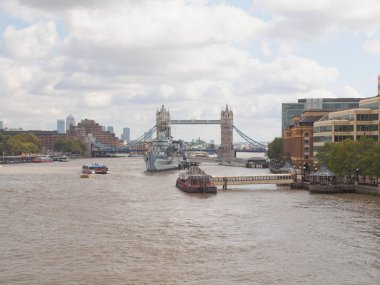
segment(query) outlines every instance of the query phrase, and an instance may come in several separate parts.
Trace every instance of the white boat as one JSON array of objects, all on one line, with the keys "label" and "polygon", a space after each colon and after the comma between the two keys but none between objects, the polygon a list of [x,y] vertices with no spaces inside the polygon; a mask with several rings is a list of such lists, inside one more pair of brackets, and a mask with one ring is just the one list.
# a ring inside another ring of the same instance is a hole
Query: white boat
[{"label": "white boat", "polygon": [[64,155],[59,157],[58,156],[57,161],[62,162],[68,162],[69,160],[70,159],[66,156]]}]

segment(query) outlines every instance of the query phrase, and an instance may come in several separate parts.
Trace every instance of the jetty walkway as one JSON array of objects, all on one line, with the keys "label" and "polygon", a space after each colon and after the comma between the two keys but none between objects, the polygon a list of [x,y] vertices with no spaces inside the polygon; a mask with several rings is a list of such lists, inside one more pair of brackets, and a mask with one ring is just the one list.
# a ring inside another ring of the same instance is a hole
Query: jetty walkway
[{"label": "jetty walkway", "polygon": [[285,185],[289,185],[294,182],[293,178],[291,174],[263,174],[265,175],[260,175],[238,176],[214,176],[210,179],[215,185],[219,186],[223,186],[223,189],[227,189],[228,185],[237,185],[260,184],[270,184]]}]

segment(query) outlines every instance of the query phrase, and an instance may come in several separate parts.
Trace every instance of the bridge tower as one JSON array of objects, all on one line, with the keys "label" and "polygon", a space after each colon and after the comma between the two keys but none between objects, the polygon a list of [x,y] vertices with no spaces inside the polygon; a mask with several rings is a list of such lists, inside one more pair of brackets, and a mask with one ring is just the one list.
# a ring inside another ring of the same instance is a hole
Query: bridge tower
[{"label": "bridge tower", "polygon": [[229,110],[228,105],[226,105],[226,109],[223,111],[222,109],[221,116],[221,145],[219,149],[218,150],[218,157],[223,158],[234,158],[235,156],[235,152],[233,148],[233,114],[232,110]]},{"label": "bridge tower", "polygon": [[170,117],[170,115],[169,111],[164,108],[164,105],[162,105],[161,111],[157,110],[156,115],[156,124],[157,134],[157,138],[164,137],[171,137]]}]

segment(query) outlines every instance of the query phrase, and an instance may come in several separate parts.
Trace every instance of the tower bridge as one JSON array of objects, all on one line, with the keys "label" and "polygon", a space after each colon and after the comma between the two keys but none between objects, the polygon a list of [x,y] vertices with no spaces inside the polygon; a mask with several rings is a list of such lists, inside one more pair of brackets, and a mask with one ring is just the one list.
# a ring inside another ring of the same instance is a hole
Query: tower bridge
[{"label": "tower bridge", "polygon": [[[175,120],[170,120],[170,112],[164,108],[162,104],[162,108],[156,112],[156,125],[154,126],[147,132],[136,140],[132,141],[128,144],[128,150],[124,147],[119,147],[123,151],[134,151],[135,148],[141,151],[141,143],[147,140],[147,138],[155,132],[159,137],[159,133],[163,134],[169,138],[171,135],[171,125],[201,125],[206,124],[220,125],[221,129],[221,144],[217,152],[219,158],[235,158],[235,151],[233,147],[233,129],[246,141],[257,148],[265,149],[266,146],[250,138],[237,128],[233,123],[233,113],[227,104],[225,109],[221,111],[220,120],[197,120],[193,119]],[[119,148],[113,148],[112,151],[109,147],[107,150],[117,153]],[[98,148],[99,151],[103,148]]]}]

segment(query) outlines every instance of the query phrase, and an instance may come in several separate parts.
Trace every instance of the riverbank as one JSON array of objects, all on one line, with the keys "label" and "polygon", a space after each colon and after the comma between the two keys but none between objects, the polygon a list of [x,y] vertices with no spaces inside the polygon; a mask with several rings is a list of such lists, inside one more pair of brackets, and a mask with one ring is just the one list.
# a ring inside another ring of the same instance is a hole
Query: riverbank
[{"label": "riverbank", "polygon": [[345,184],[329,185],[311,184],[308,182],[295,182],[290,185],[291,189],[296,189],[307,190],[311,194],[327,194],[350,193],[354,193],[368,195],[380,196],[380,185],[376,187],[377,186],[371,186],[356,184]]}]

